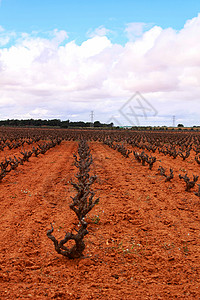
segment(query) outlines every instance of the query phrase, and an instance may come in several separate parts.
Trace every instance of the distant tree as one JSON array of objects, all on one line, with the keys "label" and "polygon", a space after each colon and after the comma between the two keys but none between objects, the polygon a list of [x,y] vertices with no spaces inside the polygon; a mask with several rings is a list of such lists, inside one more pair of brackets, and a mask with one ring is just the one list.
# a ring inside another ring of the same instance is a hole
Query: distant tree
[{"label": "distant tree", "polygon": [[94,123],[94,127],[102,127],[104,125],[99,122],[100,121],[95,121]]},{"label": "distant tree", "polygon": [[68,128],[69,126],[70,121],[68,120],[64,121],[61,122],[61,127],[64,128]]},{"label": "distant tree", "polygon": [[180,127],[178,128],[183,127],[185,126],[182,124],[178,124],[177,127]]},{"label": "distant tree", "polygon": [[61,124],[61,120],[59,119],[51,119],[53,120],[48,120],[48,125],[51,126],[60,126]]},{"label": "distant tree", "polygon": [[[62,121],[59,119],[41,120],[43,119],[27,119],[23,120],[13,119],[8,119],[6,120],[0,120],[0,126],[21,126],[19,127],[28,126],[34,126],[38,127],[45,126],[51,126],[65,128],[82,128],[91,127],[91,123],[89,122],[80,121],[70,122],[70,120]],[[94,127],[113,127],[113,123],[108,124],[100,123],[99,121],[95,121],[94,123]]]}]

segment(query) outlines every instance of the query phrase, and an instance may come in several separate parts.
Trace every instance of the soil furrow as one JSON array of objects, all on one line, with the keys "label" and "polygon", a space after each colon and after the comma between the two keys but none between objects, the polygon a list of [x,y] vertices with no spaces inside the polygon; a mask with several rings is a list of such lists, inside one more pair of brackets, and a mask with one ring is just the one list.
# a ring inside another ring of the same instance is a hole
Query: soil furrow
[{"label": "soil furrow", "polygon": [[[200,256],[199,237],[200,204],[199,199],[193,192],[185,192],[183,183],[175,177],[171,182],[164,182],[163,177],[157,175],[157,169],[153,167],[152,171],[138,163],[131,154],[129,158],[124,158],[120,153],[99,142],[89,142],[93,160],[91,172],[97,175],[97,181],[92,185],[96,197],[100,197],[100,201],[87,216],[88,228],[89,233],[85,239],[86,248],[84,252],[85,258],[70,260],[58,255],[55,251],[52,242],[47,238],[46,233],[52,221],[54,226],[54,234],[59,239],[64,237],[66,231],[72,230],[76,221],[75,214],[69,209],[70,197],[76,193],[69,182],[77,172],[74,162],[73,152],[77,152],[78,143],[73,141],[64,142],[50,150],[44,156],[31,157],[29,162],[12,172],[2,180],[0,193],[1,205],[0,209],[1,221],[0,260],[0,299],[113,299],[118,300],[125,299],[200,299],[199,260]],[[169,166],[171,158],[163,157],[164,167]]]}]

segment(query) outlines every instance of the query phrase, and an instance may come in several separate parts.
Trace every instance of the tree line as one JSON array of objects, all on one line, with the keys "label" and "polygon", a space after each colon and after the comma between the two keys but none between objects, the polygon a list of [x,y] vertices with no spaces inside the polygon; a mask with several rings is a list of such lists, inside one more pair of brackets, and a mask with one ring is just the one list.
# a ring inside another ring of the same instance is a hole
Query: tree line
[{"label": "tree line", "polygon": [[0,120],[0,126],[28,127],[30,126],[31,127],[40,127],[45,126],[49,127],[50,126],[64,128],[76,128],[101,127],[113,127],[113,123],[108,124],[99,122],[100,121],[96,121],[93,123],[81,121],[78,121],[74,122],[69,120],[63,121],[62,121],[59,119],[44,120],[40,119],[27,119],[23,120],[13,119],[9,119],[5,120]]}]

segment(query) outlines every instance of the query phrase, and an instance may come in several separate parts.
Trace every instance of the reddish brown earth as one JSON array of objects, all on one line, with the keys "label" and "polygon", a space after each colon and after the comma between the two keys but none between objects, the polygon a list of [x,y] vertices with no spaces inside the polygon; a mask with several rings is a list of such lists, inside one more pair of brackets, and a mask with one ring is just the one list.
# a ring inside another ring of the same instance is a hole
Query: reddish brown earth
[{"label": "reddish brown earth", "polygon": [[[135,160],[132,153],[129,158],[124,158],[120,153],[101,143],[95,142],[89,142],[94,161],[91,173],[95,173],[99,177],[93,187],[100,201],[87,216],[89,234],[85,238],[86,248],[82,259],[69,260],[55,252],[52,241],[47,238],[46,233],[52,221],[55,230],[54,234],[59,239],[64,237],[66,231],[70,231],[76,219],[75,215],[68,207],[75,192],[69,181],[77,172],[74,162],[73,153],[77,152],[78,142],[64,142],[50,150],[44,155],[37,157],[31,157],[30,161],[10,172],[0,183],[0,218],[1,222],[0,255],[0,299],[200,299],[200,249],[199,245],[200,233],[200,198],[192,193],[197,190],[197,186],[190,192],[185,192],[185,183],[178,178],[179,173],[184,174],[187,170],[189,175],[199,175],[199,168],[192,155],[184,162],[180,157],[174,160],[156,152],[155,155],[159,161],[154,164],[152,171]],[[173,167],[175,176],[172,182],[164,182],[164,177],[156,174],[159,165],[166,167],[169,173],[169,167]],[[1,156],[1,161],[4,156],[9,157],[10,153],[7,149]]]}]

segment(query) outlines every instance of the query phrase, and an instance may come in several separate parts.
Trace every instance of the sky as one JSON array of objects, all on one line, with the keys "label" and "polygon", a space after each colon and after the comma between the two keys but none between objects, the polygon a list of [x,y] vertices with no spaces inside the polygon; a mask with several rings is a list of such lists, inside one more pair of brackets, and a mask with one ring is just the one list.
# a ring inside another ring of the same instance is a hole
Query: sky
[{"label": "sky", "polygon": [[133,0],[100,0],[72,0],[0,0],[0,119],[57,119],[75,121],[91,121],[91,113],[95,120],[105,123],[112,122],[116,125],[169,126],[180,124],[187,126],[200,125],[200,0],[176,0],[172,1],[144,0],[137,1]]}]

